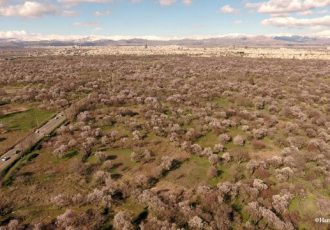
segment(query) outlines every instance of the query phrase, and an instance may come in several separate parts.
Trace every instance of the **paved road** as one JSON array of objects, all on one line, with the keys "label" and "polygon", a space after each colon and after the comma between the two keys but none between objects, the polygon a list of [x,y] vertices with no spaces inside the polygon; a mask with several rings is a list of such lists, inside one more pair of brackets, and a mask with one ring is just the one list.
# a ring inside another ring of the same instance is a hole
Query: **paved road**
[{"label": "paved road", "polygon": [[45,137],[50,134],[68,119],[66,117],[63,111],[51,119],[41,127],[29,135],[0,157],[0,173],[8,167],[10,166],[17,160],[24,155],[24,153],[30,149],[31,147],[35,145]]}]

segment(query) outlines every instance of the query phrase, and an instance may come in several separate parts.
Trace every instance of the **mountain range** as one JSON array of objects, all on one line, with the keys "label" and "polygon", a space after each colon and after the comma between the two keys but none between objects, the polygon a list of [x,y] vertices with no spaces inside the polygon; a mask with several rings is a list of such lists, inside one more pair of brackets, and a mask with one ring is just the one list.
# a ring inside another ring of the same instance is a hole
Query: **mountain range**
[{"label": "mountain range", "polygon": [[189,39],[157,40],[158,39],[152,40],[137,38],[116,40],[104,38],[100,38],[89,36],[76,39],[49,39],[27,40],[20,38],[0,38],[0,48],[15,47],[21,48],[26,47],[64,46],[76,46],[74,45],[83,46],[145,46],[146,44],[149,46],[160,46],[173,45],[195,47],[204,47],[227,46],[285,46],[315,46],[319,47],[330,46],[330,38],[322,37],[298,36],[297,35],[291,36],[249,36],[242,35],[238,36],[226,36],[201,39]]}]

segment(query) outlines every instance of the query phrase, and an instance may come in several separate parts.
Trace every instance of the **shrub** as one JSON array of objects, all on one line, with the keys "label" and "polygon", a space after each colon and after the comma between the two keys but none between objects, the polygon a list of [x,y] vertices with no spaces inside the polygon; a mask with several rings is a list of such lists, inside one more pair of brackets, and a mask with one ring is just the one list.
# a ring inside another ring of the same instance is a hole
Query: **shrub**
[{"label": "shrub", "polygon": [[220,157],[219,156],[215,154],[211,154],[208,158],[209,161],[211,165],[216,166],[220,161]]},{"label": "shrub", "polygon": [[293,198],[292,194],[288,193],[283,195],[282,196],[278,194],[273,196],[272,199],[272,205],[276,212],[282,215],[283,215],[289,210],[287,210],[290,200]]},{"label": "shrub", "polygon": [[260,191],[267,189],[268,187],[262,180],[258,179],[254,179],[253,183],[253,187],[259,190]]},{"label": "shrub", "polygon": [[192,229],[204,229],[204,224],[203,220],[199,217],[197,216],[195,216],[189,220],[188,223],[189,227]]},{"label": "shrub", "polygon": [[245,140],[242,136],[238,135],[239,136],[235,136],[233,140],[233,143],[236,145],[243,146],[245,142]]},{"label": "shrub", "polygon": [[267,129],[263,128],[259,128],[261,129],[256,129],[252,130],[253,134],[256,139],[261,139],[265,137],[266,135],[267,137]]},{"label": "shrub", "polygon": [[51,202],[58,206],[59,207],[63,207],[68,206],[71,202],[70,196],[69,198],[68,196],[61,194],[60,194],[56,196],[51,199]]},{"label": "shrub", "polygon": [[114,215],[113,224],[115,229],[120,230],[133,230],[134,228],[134,227],[131,222],[132,221],[131,218],[128,213],[121,211],[117,213],[116,213],[115,217]]},{"label": "shrub", "polygon": [[253,148],[254,148],[258,150],[266,148],[266,146],[264,142],[259,140],[253,140],[252,143]]},{"label": "shrub", "polygon": [[224,146],[221,144],[216,144],[213,149],[214,154],[215,153],[219,153],[224,151]]},{"label": "shrub", "polygon": [[210,166],[208,170],[207,175],[211,178],[217,177],[218,175],[218,169],[216,167],[212,166]]},{"label": "shrub", "polygon": [[227,152],[225,153],[220,157],[226,162],[229,162],[230,161],[232,157],[229,152]]},{"label": "shrub", "polygon": [[103,162],[102,167],[102,168],[106,170],[111,170],[109,169],[113,168],[114,165],[112,161],[111,160],[107,160]]},{"label": "shrub", "polygon": [[218,135],[220,136],[218,137],[220,142],[223,144],[228,143],[231,139],[231,137],[227,134],[220,134],[222,135]]},{"label": "shrub", "polygon": [[109,155],[105,152],[97,152],[96,151],[95,156],[100,162],[101,160],[101,162],[106,160],[108,156]]}]

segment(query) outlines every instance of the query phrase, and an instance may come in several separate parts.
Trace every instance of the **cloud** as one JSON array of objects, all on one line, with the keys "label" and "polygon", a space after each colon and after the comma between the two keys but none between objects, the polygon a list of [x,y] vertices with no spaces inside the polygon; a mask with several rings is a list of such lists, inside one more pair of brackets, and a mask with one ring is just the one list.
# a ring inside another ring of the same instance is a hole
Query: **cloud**
[{"label": "cloud", "polygon": [[219,11],[222,13],[226,14],[230,14],[238,12],[239,11],[229,5],[226,5],[222,7],[222,9],[221,7]]},{"label": "cloud", "polygon": [[[69,41],[83,39],[88,39],[89,41],[93,41],[103,39],[109,39],[114,38],[116,37],[97,35],[88,35],[90,36],[82,35],[67,35],[51,34],[29,33],[23,30],[21,31],[0,31],[0,39],[22,40],[27,41],[47,41],[54,40]],[[98,30],[99,28],[97,27],[93,30]]]},{"label": "cloud", "polygon": [[175,0],[159,0],[160,5],[164,6],[168,6],[173,4],[177,1]]},{"label": "cloud", "polygon": [[111,10],[104,10],[102,11],[97,11],[93,14],[98,17],[104,16],[107,16],[111,14]]},{"label": "cloud", "polygon": [[59,0],[59,2],[67,4],[72,4],[74,5],[82,3],[109,3],[114,1],[112,0]]},{"label": "cloud", "polygon": [[237,24],[242,24],[243,21],[241,20],[236,20],[232,23]]},{"label": "cloud", "polygon": [[3,38],[7,39],[12,38],[18,38],[16,39],[25,38],[27,36],[27,32],[25,31],[0,31],[0,38],[2,38],[3,40]]},{"label": "cloud", "polygon": [[192,0],[183,0],[183,3],[186,5],[191,5],[192,4]]},{"label": "cloud", "polygon": [[257,12],[261,13],[276,14],[288,13],[297,12],[302,12],[317,8],[326,7],[326,6],[330,6],[330,0],[268,0],[270,1],[255,3],[246,3],[245,7],[249,8],[253,8],[257,10]]},{"label": "cloud", "polygon": [[[265,19],[261,22],[263,25],[267,25],[279,27],[298,28],[303,28],[305,29],[315,27],[330,27],[330,16],[319,17],[313,18],[305,17],[311,15],[323,14],[319,12],[327,12],[326,9],[321,9],[325,7],[330,6],[330,0],[270,0],[261,2],[253,3],[250,2],[245,5],[248,8],[256,9],[257,12],[261,13],[270,14],[271,18]],[[292,16],[293,13],[296,13],[299,17]],[[313,10],[319,8],[321,10]]]},{"label": "cloud", "polygon": [[[99,4],[106,3],[111,3],[116,1],[114,0],[58,0],[58,2],[63,4],[69,7],[77,5],[84,3],[101,3]],[[142,0],[130,0],[128,1],[134,4],[142,2]]]},{"label": "cloud", "polygon": [[319,31],[316,31],[315,33],[315,31],[310,35],[322,37],[326,37],[330,38],[330,30],[323,30]]},{"label": "cloud", "polygon": [[[167,41],[171,40],[190,39],[195,39],[197,40],[215,38],[227,38],[246,37],[250,37],[259,36],[256,34],[233,34],[211,35],[202,35],[180,36],[173,36],[165,37],[148,35],[144,36],[137,36],[133,35],[129,36],[115,35],[98,35],[94,34],[90,35],[70,35],[52,34],[30,33],[23,30],[21,31],[0,31],[0,39],[22,40],[27,41],[45,41],[58,40],[65,41],[82,40],[80,39],[91,41],[103,40],[107,39],[112,40],[125,40],[137,38],[139,39],[158,40]],[[310,31],[300,35],[304,35],[314,37],[325,37],[330,38],[330,30],[322,29],[318,28],[317,30]],[[272,37],[275,36],[291,36],[294,34],[285,34],[282,33],[278,34],[263,34],[263,35]],[[94,31],[100,30],[97,26]]]},{"label": "cloud", "polygon": [[67,17],[77,16],[78,15],[77,12],[76,12],[72,10],[62,10],[61,15]]},{"label": "cloud", "polygon": [[100,4],[111,3],[115,1],[116,0],[56,0],[65,7],[68,8],[75,7],[73,6],[79,5],[84,3],[95,4],[95,3]]},{"label": "cloud", "polygon": [[322,10],[316,13],[321,14],[327,14],[329,12],[327,11],[329,10],[326,9]]},{"label": "cloud", "polygon": [[[178,1],[176,0],[158,0],[159,4],[163,6],[170,6],[176,3]],[[182,0],[182,2],[183,4],[188,6],[192,4],[193,1],[191,0]],[[134,0],[130,0],[133,1],[134,1]],[[135,0],[136,1],[138,0]]]},{"label": "cloud", "polygon": [[53,15],[57,13],[57,8],[53,5],[47,3],[43,3],[32,1],[25,1],[24,3],[16,5],[8,5],[0,7],[0,16],[4,16],[8,17],[12,16],[27,17],[38,17],[50,14],[54,14]]},{"label": "cloud", "polygon": [[132,35],[128,36],[118,35],[71,35],[49,34],[30,33],[24,31],[0,31],[0,39],[11,39],[15,40],[36,41],[44,41],[55,40],[68,41],[84,39],[85,40],[93,41],[105,39],[116,40],[124,40],[137,38],[139,39],[158,40],[167,41],[171,40],[188,39],[195,39],[197,40],[213,38],[231,37],[244,36],[253,36],[255,35],[241,34],[235,34],[213,35],[204,35],[182,36],[172,36],[166,37],[149,35],[141,36]]},{"label": "cloud", "polygon": [[280,27],[304,27],[321,26],[330,27],[330,16],[323,16],[325,17],[313,18],[304,18],[284,17],[276,17],[263,20],[262,23],[264,25],[270,25]]},{"label": "cloud", "polygon": [[299,15],[304,15],[302,16],[311,15],[314,13],[310,10],[308,10],[304,11],[298,12]]}]

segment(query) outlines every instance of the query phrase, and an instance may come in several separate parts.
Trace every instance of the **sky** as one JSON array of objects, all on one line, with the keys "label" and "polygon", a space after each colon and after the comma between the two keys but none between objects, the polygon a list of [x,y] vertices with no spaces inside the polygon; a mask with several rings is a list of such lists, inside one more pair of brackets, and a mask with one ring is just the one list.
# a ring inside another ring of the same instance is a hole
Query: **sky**
[{"label": "sky", "polygon": [[99,38],[106,37],[115,39],[130,38],[169,39],[180,38],[203,38],[227,35],[301,35],[330,37],[330,0],[237,0],[233,1],[225,0],[0,0],[0,38],[28,38],[32,39],[47,38],[72,38],[84,36],[91,36]]}]

